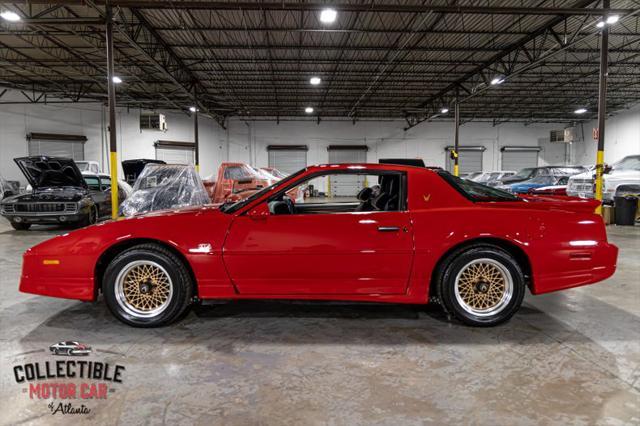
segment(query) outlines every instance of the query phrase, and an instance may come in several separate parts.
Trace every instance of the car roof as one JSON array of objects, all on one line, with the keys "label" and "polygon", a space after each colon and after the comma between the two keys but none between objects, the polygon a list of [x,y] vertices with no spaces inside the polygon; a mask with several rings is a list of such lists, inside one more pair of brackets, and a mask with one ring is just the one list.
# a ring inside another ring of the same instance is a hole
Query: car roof
[{"label": "car roof", "polygon": [[305,169],[311,172],[333,170],[358,170],[360,169],[388,171],[414,171],[418,170],[425,171],[434,171],[429,168],[408,165],[390,164],[368,163],[343,163],[341,164],[322,164],[309,166]]}]

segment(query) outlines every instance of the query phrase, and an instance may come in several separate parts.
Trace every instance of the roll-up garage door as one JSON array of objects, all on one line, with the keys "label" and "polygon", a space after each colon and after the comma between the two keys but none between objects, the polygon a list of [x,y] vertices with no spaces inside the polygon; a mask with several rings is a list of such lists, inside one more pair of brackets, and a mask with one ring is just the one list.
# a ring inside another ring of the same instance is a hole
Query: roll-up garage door
[{"label": "roll-up garage door", "polygon": [[501,170],[518,171],[524,168],[533,167],[537,167],[538,163],[538,154],[541,148],[537,147],[505,147],[507,146],[501,148],[502,153],[501,166]]},{"label": "roll-up garage door", "polygon": [[27,134],[29,156],[47,156],[71,158],[75,161],[80,161],[84,160],[84,144],[88,138],[83,136],[54,134],[34,133]]},{"label": "roll-up garage door", "polygon": [[[486,148],[482,146],[459,146],[459,174],[462,176],[474,172],[479,172],[483,170],[482,163],[483,152],[484,152]],[[449,145],[446,149],[446,171],[453,172],[454,161],[451,158],[450,154],[454,147]]]},{"label": "roll-up garage door", "polygon": [[[330,176],[330,195],[336,197],[343,197],[348,196],[352,197],[356,194],[363,188],[372,183],[366,182],[366,176],[362,175],[343,175],[335,174]],[[339,145],[329,145],[328,150],[329,164],[360,163],[366,163],[366,157],[368,148],[364,145],[355,145],[351,146]]]},{"label": "roll-up garage door", "polygon": [[275,168],[287,174],[291,174],[300,170],[307,166],[307,151],[308,149],[306,145],[289,146],[275,145],[271,145],[267,147],[268,153],[268,162],[269,167]]},{"label": "roll-up garage door", "polygon": [[157,141],[155,144],[156,152],[156,159],[164,161],[168,164],[182,164],[195,165],[195,144],[190,142]]}]

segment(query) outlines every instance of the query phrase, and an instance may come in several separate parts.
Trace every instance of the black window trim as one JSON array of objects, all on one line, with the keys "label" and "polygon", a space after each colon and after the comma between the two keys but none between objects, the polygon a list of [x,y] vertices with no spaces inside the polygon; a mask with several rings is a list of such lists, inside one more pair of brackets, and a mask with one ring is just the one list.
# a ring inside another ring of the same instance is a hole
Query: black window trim
[{"label": "black window trim", "polygon": [[[252,206],[257,206],[263,202],[267,203],[298,185],[303,182],[308,181],[316,177],[334,174],[352,174],[375,175],[400,175],[400,190],[402,195],[400,199],[400,204],[396,212],[408,212],[408,185],[407,172],[403,170],[390,170],[368,169],[341,169],[339,170],[321,170],[305,176],[303,180],[297,179],[286,186],[280,189],[274,194],[261,200],[256,200],[256,203]],[[239,215],[246,215],[254,207],[249,207]],[[376,213],[382,211],[374,211],[370,213]]]}]

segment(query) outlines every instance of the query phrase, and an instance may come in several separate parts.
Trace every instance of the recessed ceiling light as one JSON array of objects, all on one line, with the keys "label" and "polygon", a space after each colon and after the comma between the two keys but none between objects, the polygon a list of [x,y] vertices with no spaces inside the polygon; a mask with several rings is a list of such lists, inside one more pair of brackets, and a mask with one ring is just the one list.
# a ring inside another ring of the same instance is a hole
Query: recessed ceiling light
[{"label": "recessed ceiling light", "polygon": [[1,13],[0,12],[0,17],[1,17],[6,20],[12,22],[20,21],[21,17],[17,14],[15,12],[9,11],[5,11]]},{"label": "recessed ceiling light", "polygon": [[337,14],[336,10],[329,8],[322,10],[320,16],[320,21],[324,23],[332,23],[336,20],[337,16]]},{"label": "recessed ceiling light", "polygon": [[619,21],[619,16],[617,15],[612,15],[608,17],[606,21],[607,24],[614,24]]},{"label": "recessed ceiling light", "polygon": [[309,114],[313,113],[314,112],[314,108],[312,107],[306,107],[305,110],[306,113]]},{"label": "recessed ceiling light", "polygon": [[197,110],[197,108],[193,106],[191,106],[190,108],[189,106],[189,111],[194,112],[198,111]]},{"label": "recessed ceiling light", "polygon": [[491,80],[491,85],[498,85],[504,82],[504,78],[500,77],[496,77]]},{"label": "recessed ceiling light", "polygon": [[443,107],[440,112],[443,114],[445,114],[449,112],[449,109],[447,107]]},{"label": "recessed ceiling light", "polygon": [[121,78],[117,76],[113,76],[112,79],[113,83],[120,84],[118,83],[122,83],[122,79]]},{"label": "recessed ceiling light", "polygon": [[310,84],[315,85],[319,85],[321,82],[321,78],[319,77],[311,77],[309,81],[310,81]]},{"label": "recessed ceiling light", "polygon": [[605,26],[605,22],[603,21],[599,21],[596,25],[596,27],[601,28],[603,28]]},{"label": "recessed ceiling light", "polygon": [[587,112],[587,109],[585,108],[579,108],[574,111],[575,114],[582,114]]}]

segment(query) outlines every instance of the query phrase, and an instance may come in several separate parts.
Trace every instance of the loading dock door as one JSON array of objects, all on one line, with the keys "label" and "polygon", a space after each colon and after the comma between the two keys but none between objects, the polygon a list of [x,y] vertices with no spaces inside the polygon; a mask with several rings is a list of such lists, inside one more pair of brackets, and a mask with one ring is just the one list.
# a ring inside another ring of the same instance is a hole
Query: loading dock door
[{"label": "loading dock door", "polygon": [[[474,172],[483,171],[483,153],[486,147],[480,146],[466,146],[468,147],[459,146],[459,174],[462,176]],[[451,158],[450,154],[453,149],[452,145],[446,148],[446,157],[445,161],[446,165],[446,170],[452,173],[453,171],[454,162]]]},{"label": "loading dock door", "polygon": [[[362,175],[346,175],[334,174],[330,176],[330,195],[333,197],[352,197],[365,187],[374,183],[366,182],[366,176]],[[366,163],[367,146],[350,146],[330,145],[328,149],[329,164],[358,163]]]},{"label": "loading dock door", "polygon": [[501,165],[501,170],[518,171],[524,168],[533,167],[537,167],[538,163],[538,155],[540,148],[536,147],[527,148],[513,147],[501,147],[502,154]]},{"label": "loading dock door", "polygon": [[274,168],[284,173],[291,174],[307,167],[307,153],[308,147],[305,145],[295,146],[271,145],[267,147],[268,153],[268,166]]}]

